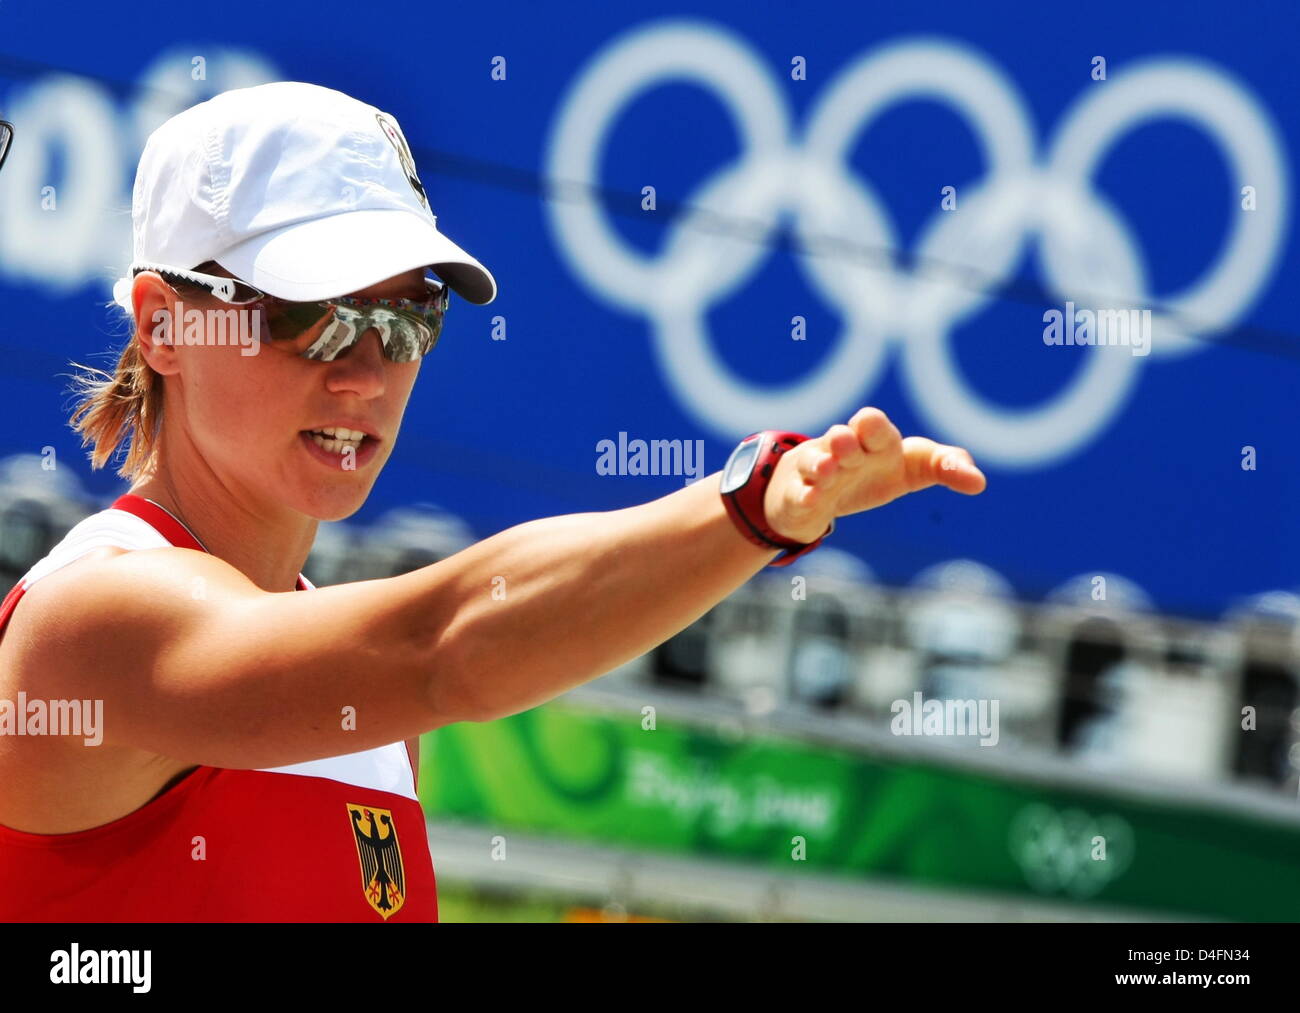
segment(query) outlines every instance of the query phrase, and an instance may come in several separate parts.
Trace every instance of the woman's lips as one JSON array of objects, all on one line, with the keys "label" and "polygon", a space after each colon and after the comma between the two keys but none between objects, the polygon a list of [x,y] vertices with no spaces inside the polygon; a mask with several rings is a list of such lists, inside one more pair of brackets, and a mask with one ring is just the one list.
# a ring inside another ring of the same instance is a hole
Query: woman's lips
[{"label": "woman's lips", "polygon": [[337,471],[358,470],[370,462],[378,452],[379,441],[367,435],[354,452],[327,451],[317,444],[309,431],[300,431],[300,441],[310,455],[325,466]]}]

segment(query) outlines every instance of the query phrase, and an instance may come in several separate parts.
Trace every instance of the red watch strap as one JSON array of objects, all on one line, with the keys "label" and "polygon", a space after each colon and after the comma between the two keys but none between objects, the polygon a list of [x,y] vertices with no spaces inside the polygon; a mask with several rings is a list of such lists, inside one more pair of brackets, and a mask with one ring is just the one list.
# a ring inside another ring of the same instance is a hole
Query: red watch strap
[{"label": "red watch strap", "polygon": [[767,523],[764,506],[765,495],[778,461],[783,454],[809,438],[802,434],[780,431],[762,431],[742,440],[740,446],[754,439],[760,440],[760,446],[746,482],[736,490],[722,495],[724,505],[733,523],[744,537],[760,547],[783,550],[781,555],[775,558],[770,565],[784,566],[815,548],[834,528],[833,522],[822,536],[810,543],[800,543],[784,537],[773,530]]}]

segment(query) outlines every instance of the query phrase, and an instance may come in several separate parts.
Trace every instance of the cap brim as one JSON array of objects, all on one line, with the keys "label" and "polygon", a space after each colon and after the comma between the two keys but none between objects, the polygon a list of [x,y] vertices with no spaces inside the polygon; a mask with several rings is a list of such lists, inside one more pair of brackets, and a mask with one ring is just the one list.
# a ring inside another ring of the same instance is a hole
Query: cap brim
[{"label": "cap brim", "polygon": [[286,300],[308,301],[341,297],[417,268],[429,268],[467,302],[482,305],[494,301],[498,290],[494,278],[484,266],[440,232],[430,220],[401,209],[372,209],[351,211],[285,226],[245,241],[220,254],[215,260],[237,277],[270,294]]}]

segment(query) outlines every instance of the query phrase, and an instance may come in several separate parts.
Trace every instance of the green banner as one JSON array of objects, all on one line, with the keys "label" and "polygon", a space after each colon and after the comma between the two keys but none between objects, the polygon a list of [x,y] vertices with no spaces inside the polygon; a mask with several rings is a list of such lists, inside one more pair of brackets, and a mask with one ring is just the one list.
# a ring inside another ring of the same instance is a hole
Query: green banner
[{"label": "green banner", "polygon": [[1040,786],[944,765],[879,758],[828,747],[768,738],[740,738],[661,719],[656,729],[643,728],[640,713],[621,717],[553,703],[506,720],[448,726],[424,737],[420,794],[430,821],[448,817],[500,827],[688,855],[730,858],[784,868],[867,876],[897,884],[999,891],[1052,900],[1241,920],[1300,921],[1300,827],[1196,806],[1145,802],[1103,793]]}]

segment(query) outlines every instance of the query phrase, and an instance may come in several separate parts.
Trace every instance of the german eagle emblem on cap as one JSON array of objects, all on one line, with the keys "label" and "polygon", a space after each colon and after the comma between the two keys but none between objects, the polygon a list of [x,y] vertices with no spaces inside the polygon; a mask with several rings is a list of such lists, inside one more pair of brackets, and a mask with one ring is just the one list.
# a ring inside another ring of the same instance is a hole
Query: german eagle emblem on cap
[{"label": "german eagle emblem on cap", "polygon": [[430,210],[426,192],[416,172],[413,155],[397,124],[380,112],[376,118],[381,129],[397,152],[402,168],[420,203],[426,210]]}]

